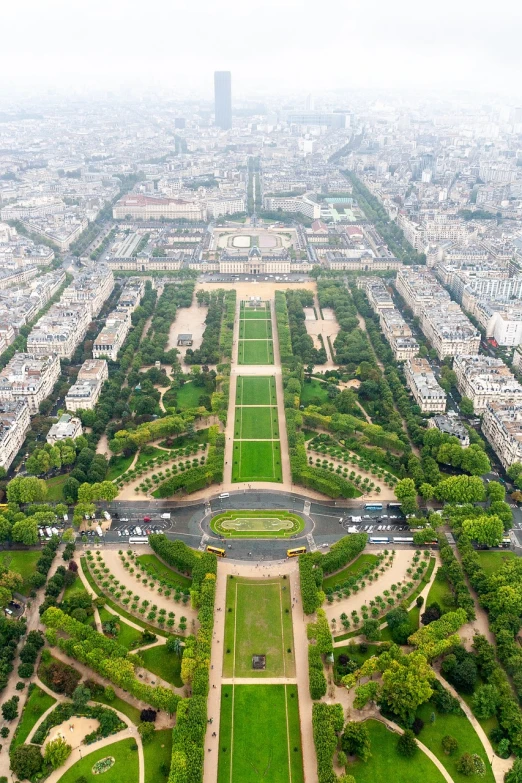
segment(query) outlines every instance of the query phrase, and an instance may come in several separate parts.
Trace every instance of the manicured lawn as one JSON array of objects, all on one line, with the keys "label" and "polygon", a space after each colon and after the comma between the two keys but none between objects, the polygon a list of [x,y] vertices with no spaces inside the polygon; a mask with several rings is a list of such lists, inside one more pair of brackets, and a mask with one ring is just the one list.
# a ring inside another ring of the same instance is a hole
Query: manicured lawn
[{"label": "manicured lawn", "polygon": [[267,302],[264,305],[256,309],[252,309],[242,306],[240,312],[240,319],[243,320],[245,319],[250,320],[261,320],[265,319],[270,318],[270,309]]},{"label": "manicured lawn", "polygon": [[[262,678],[269,677],[295,676],[295,669],[291,612],[290,587],[288,581],[281,578],[266,580],[238,579],[229,577],[227,584],[225,643],[225,654],[223,666],[223,676],[229,676]],[[266,655],[266,668],[262,670],[252,670],[252,658],[254,654]]]},{"label": "manicured lawn", "polygon": [[110,464],[106,480],[110,480],[111,481],[117,478],[125,472],[129,468],[133,461],[134,455],[125,456],[121,455],[116,455],[111,458],[112,464]]},{"label": "manicured lawn", "polygon": [[439,568],[436,573],[435,578],[430,589],[425,603],[427,607],[434,602],[438,604],[443,612],[450,611],[453,607],[453,595],[449,583]]},{"label": "manicured lawn", "polygon": [[222,686],[219,750],[218,783],[257,783],[264,780],[273,783],[302,783],[304,779],[299,722],[297,688],[293,685],[259,685]]},{"label": "manicured lawn", "polygon": [[184,447],[188,445],[193,445],[197,443],[199,444],[208,442],[208,428],[198,430],[191,435],[181,435],[171,440],[167,440],[161,441],[159,445],[165,448],[169,448],[176,449]]},{"label": "manicured lawn", "polygon": [[272,329],[271,320],[268,319],[264,320],[240,320],[240,328],[239,335],[240,339],[270,339],[272,336]]},{"label": "manicured lawn", "polygon": [[156,731],[152,740],[143,745],[145,770],[145,783],[161,783],[162,779],[167,779],[161,769],[162,764],[170,768],[172,744],[172,730],[166,729]]},{"label": "manicured lawn", "polygon": [[232,482],[259,481],[282,482],[282,474],[280,445],[278,441],[243,441],[234,443],[233,452]]},{"label": "manicured lawn", "polygon": [[376,563],[378,559],[376,555],[370,554],[361,554],[358,558],[342,570],[323,579],[323,590],[327,588],[333,588],[337,585],[341,585],[348,577],[357,575],[360,571],[368,565],[372,565]]},{"label": "manicured lawn", "polygon": [[115,618],[119,624],[119,631],[116,637],[112,637],[119,643],[129,649],[133,648],[135,642],[139,642],[142,636],[141,632],[133,628],[122,621],[104,607],[99,609],[100,619],[102,623],[108,622]]},{"label": "manicured lawn", "polygon": [[243,365],[266,365],[273,364],[273,345],[272,340],[240,340],[239,345],[238,360],[238,364]]},{"label": "manicured lawn", "polygon": [[66,771],[63,776],[59,779],[60,783],[76,783],[78,778],[85,777],[89,783],[100,780],[100,776],[92,774],[92,767],[98,760],[113,756],[116,761],[111,768],[103,773],[103,783],[138,783],[139,778],[138,767],[138,752],[130,749],[135,744],[135,740],[127,738],[94,751],[85,756]]},{"label": "manicured lawn", "polygon": [[74,582],[66,587],[64,592],[63,599],[64,601],[70,599],[74,596],[85,593],[88,594],[79,576],[78,575]]},{"label": "manicured lawn", "polygon": [[126,715],[135,725],[139,725],[140,721],[140,710],[117,696],[111,702],[103,695],[100,696],[93,697],[93,701],[106,705]]},{"label": "manicured lawn", "polygon": [[63,501],[63,496],[62,492],[63,486],[69,477],[69,474],[62,474],[46,480],[47,490],[46,501],[54,501],[58,502]]},{"label": "manicured lawn", "polygon": [[26,596],[29,595],[31,588],[28,582],[29,577],[36,571],[36,564],[40,556],[40,551],[32,551],[10,550],[0,555],[0,563],[9,564],[10,570],[20,573],[24,581],[19,591],[22,594]]},{"label": "manicured lawn", "polygon": [[181,657],[174,653],[168,652],[165,645],[162,645],[144,650],[139,653],[144,662],[145,668],[176,687],[182,687],[183,685],[180,674],[181,670]]},{"label": "manicured lawn", "polygon": [[[419,736],[419,738],[437,757],[443,764],[455,783],[463,783],[470,779],[457,771],[456,764],[463,751],[472,754],[476,753],[482,758],[486,765],[486,776],[481,779],[487,783],[494,783],[494,779],[487,753],[473,727],[465,715],[441,714],[435,713],[435,722],[430,721],[433,710],[433,704],[425,703],[418,709],[417,714],[426,723]],[[443,752],[441,742],[444,735],[451,735],[457,740],[459,747],[457,753],[453,756],[448,756]]]},{"label": "manicured lawn", "polygon": [[156,574],[159,580],[167,581],[174,586],[178,585],[183,588],[188,588],[191,586],[192,580],[188,577],[181,575],[159,560],[157,556],[153,554],[144,554],[139,556],[135,559],[144,565],[146,565],[148,569]]},{"label": "manicured lawn", "polygon": [[276,391],[274,378],[270,376],[258,377],[240,376],[237,379],[236,396],[236,405],[276,405]]},{"label": "manicured lawn", "polygon": [[37,686],[35,685],[26,703],[18,726],[16,734],[13,738],[10,748],[11,752],[19,745],[24,743],[38,720],[51,706],[56,703],[56,699],[49,695]]},{"label": "manicured lawn", "polygon": [[422,751],[418,750],[413,759],[406,758],[398,754],[396,747],[398,739],[398,735],[388,729],[377,720],[366,720],[366,724],[370,736],[372,756],[365,763],[358,759],[348,765],[347,772],[355,777],[357,783],[387,783],[391,781],[395,783],[444,783],[445,779],[434,764]]},{"label": "manicured lawn", "polygon": [[274,537],[283,538],[292,536],[304,529],[304,521],[300,516],[284,511],[260,511],[238,510],[218,514],[211,520],[211,529],[219,535],[230,538],[257,538]]},{"label": "manicured lawn", "polygon": [[305,382],[302,384],[301,395],[301,404],[306,406],[310,404],[314,399],[318,399],[322,402],[326,402],[328,399],[327,388],[327,384],[312,378],[311,382]]},{"label": "manicured lawn", "polygon": [[488,576],[493,574],[498,570],[499,570],[504,563],[516,557],[513,551],[490,551],[480,550],[476,553],[479,559],[481,565]]},{"label": "manicured lawn", "polygon": [[[183,409],[193,408],[199,406],[199,397],[205,394],[205,389],[200,386],[196,386],[191,380],[183,385],[180,389],[176,390],[176,399],[177,397],[176,407]],[[166,402],[164,406],[168,407]]]},{"label": "manicured lawn", "polygon": [[234,437],[240,439],[279,439],[278,416],[277,407],[246,407],[236,407],[234,427]]},{"label": "manicured lawn", "polygon": [[345,654],[356,661],[360,666],[368,659],[374,656],[378,649],[378,645],[374,644],[367,644],[366,652],[360,652],[358,644],[353,643],[346,646],[334,648],[334,658],[336,664],[340,654]]}]

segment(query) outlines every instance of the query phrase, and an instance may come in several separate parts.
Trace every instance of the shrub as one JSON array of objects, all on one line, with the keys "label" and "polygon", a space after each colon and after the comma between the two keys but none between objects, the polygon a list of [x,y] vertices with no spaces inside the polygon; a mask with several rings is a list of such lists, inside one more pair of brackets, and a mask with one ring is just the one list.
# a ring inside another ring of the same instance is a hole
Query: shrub
[{"label": "shrub", "polygon": [[441,743],[443,750],[445,754],[450,756],[454,754],[458,749],[458,742],[453,736],[449,735],[445,735],[442,739]]},{"label": "shrub", "polygon": [[415,754],[418,748],[418,745],[413,731],[407,728],[399,738],[397,744],[397,749],[399,754],[410,759]]}]

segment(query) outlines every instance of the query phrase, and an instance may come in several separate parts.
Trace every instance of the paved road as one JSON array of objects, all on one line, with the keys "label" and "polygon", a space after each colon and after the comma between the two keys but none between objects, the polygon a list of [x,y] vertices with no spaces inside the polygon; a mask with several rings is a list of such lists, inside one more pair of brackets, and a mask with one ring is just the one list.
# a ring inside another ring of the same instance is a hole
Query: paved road
[{"label": "paved road", "polygon": [[[348,527],[352,526],[351,516],[362,518],[354,524],[361,528],[373,526],[372,533],[378,534],[377,528],[380,522],[394,528],[382,533],[389,536],[407,534],[399,529],[406,525],[400,518],[390,519],[394,512],[387,510],[384,502],[382,510],[364,510],[364,502],[318,502],[294,493],[271,491],[248,491],[233,493],[227,498],[216,497],[183,505],[169,501],[151,503],[147,501],[116,501],[106,505],[111,514],[117,513],[119,518],[113,518],[111,529],[105,536],[105,542],[123,544],[128,540],[125,536],[119,536],[118,532],[133,524],[145,528],[153,525],[169,536],[178,538],[195,548],[220,540],[211,530],[209,526],[211,515],[229,509],[277,509],[293,511],[302,515],[305,521],[305,530],[292,539],[246,540],[234,539],[223,544],[231,558],[250,560],[272,560],[286,557],[286,551],[289,545],[306,545],[308,549],[325,548],[346,534]],[[170,520],[161,520],[161,513],[170,513]],[[143,523],[143,517],[150,517],[151,523]]]}]

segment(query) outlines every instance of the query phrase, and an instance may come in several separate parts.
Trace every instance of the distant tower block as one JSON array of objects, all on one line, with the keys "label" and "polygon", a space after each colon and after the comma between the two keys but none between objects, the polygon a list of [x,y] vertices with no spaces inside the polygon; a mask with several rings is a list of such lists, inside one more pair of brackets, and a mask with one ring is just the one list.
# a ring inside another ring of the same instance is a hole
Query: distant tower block
[{"label": "distant tower block", "polygon": [[232,112],[231,89],[231,71],[215,71],[214,76],[215,100],[215,125],[226,131],[232,127]]}]

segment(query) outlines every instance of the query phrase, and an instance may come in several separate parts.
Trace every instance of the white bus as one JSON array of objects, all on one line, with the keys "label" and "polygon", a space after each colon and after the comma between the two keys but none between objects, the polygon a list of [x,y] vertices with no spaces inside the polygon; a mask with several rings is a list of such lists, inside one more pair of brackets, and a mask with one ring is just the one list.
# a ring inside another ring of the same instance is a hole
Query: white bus
[{"label": "white bus", "polygon": [[144,544],[148,543],[148,536],[143,536],[135,535],[137,536],[133,536],[129,537],[129,544]]},{"label": "white bus", "polygon": [[390,541],[389,537],[370,537],[369,542],[371,544],[388,544]]}]

